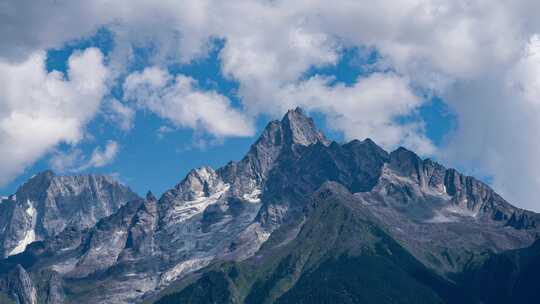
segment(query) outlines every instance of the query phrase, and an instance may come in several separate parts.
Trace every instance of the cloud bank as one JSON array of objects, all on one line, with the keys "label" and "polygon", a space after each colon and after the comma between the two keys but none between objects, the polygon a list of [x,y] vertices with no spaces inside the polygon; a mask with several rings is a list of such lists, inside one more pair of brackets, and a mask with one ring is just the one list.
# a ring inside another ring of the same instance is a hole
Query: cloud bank
[{"label": "cloud bank", "polygon": [[123,86],[125,100],[136,102],[137,107],[149,110],[180,127],[186,127],[196,130],[201,129],[217,136],[248,136],[253,135],[254,130],[251,122],[239,111],[231,107],[231,103],[228,98],[213,91],[204,91],[197,88],[197,83],[193,78],[179,74],[174,77],[164,70],[154,67],[150,67],[141,72],[135,72],[127,77]]},{"label": "cloud bank", "polygon": [[0,81],[2,88],[0,95],[0,168],[0,184],[5,183],[19,174],[27,167],[61,142],[75,144],[83,138],[84,126],[98,112],[101,101],[107,90],[106,85],[107,69],[103,64],[103,56],[98,49],[91,48],[79,53],[75,53],[69,58],[67,75],[54,71],[49,73],[45,69],[45,52],[39,52],[32,54],[23,62],[15,64],[4,61],[0,63]]},{"label": "cloud bank", "polygon": [[85,156],[80,148],[74,148],[67,152],[55,151],[49,161],[49,164],[53,170],[64,173],[67,172],[79,172],[91,168],[99,168],[108,165],[114,161],[120,149],[120,145],[115,140],[109,140],[103,148],[98,146],[94,148],[90,156],[86,157]]},{"label": "cloud bank", "polygon": [[[0,48],[0,78],[8,87],[0,93],[0,150],[2,171],[0,183],[5,183],[60,142],[74,143],[80,140],[85,124],[94,117],[107,90],[107,81],[119,81],[124,89],[124,100],[107,102],[108,112],[124,131],[132,128],[135,110],[151,111],[177,127],[196,129],[219,137],[252,135],[254,118],[263,113],[276,116],[295,105],[325,114],[330,127],[343,132],[346,138],[371,137],[387,148],[405,145],[454,165],[472,167],[481,175],[492,176],[494,188],[519,206],[540,209],[536,199],[540,194],[540,141],[535,139],[540,130],[540,74],[540,20],[535,16],[540,8],[538,1],[528,0],[514,1],[386,0],[374,2],[342,0],[331,1],[210,1],[121,1],[112,3],[59,1],[45,2],[14,1],[3,5],[0,21],[0,39],[5,42]],[[218,55],[223,76],[238,83],[239,107],[218,92],[201,89],[190,75],[172,75],[166,70],[170,64],[183,64],[206,57],[216,39],[224,42]],[[101,28],[108,28],[115,42],[106,67],[98,50],[90,49],[72,56],[68,75],[44,71],[45,50],[62,47],[67,42],[88,37]],[[378,53],[378,60],[352,84],[334,83],[330,76],[316,75],[306,77],[313,69],[334,66],[341,58],[345,49],[364,49]],[[457,126],[440,146],[435,147],[425,135],[426,125],[417,114],[418,109],[429,102],[431,96],[439,96],[456,116]],[[129,70],[138,48],[150,49],[150,65],[137,72]]]}]

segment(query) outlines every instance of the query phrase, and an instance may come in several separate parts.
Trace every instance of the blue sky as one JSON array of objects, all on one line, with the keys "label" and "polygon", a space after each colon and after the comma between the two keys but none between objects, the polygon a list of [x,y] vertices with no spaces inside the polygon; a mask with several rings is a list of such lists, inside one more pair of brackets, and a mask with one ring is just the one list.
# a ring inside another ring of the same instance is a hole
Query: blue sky
[{"label": "blue sky", "polygon": [[[187,128],[177,128],[158,116],[149,111],[137,111],[133,129],[127,131],[119,129],[115,123],[100,116],[94,118],[85,130],[92,138],[83,141],[77,145],[87,156],[95,147],[105,145],[108,140],[116,140],[120,145],[120,151],[113,162],[103,167],[86,169],[82,172],[62,172],[58,174],[112,174],[118,179],[142,195],[149,190],[159,194],[171,188],[182,179],[189,170],[205,165],[217,168],[231,161],[236,161],[242,158],[269,120],[281,118],[262,114],[256,121],[256,132],[255,136],[216,139]],[[229,79],[224,78],[220,67],[219,52],[223,44],[219,41],[214,41],[215,45],[210,53],[203,58],[187,64],[173,64],[167,68],[172,75],[180,73],[189,75],[197,80],[202,88],[215,90],[231,99],[236,107],[240,106],[240,101],[237,95],[238,83]],[[305,79],[318,74],[334,77],[333,85],[340,83],[351,86],[358,77],[371,72],[366,66],[377,61],[376,53],[367,53],[356,48],[344,50],[337,64],[311,69],[304,74]],[[111,35],[106,29],[101,29],[91,38],[71,42],[61,49],[48,50],[46,63],[48,72],[55,70],[66,73],[68,59],[73,53],[91,47],[98,47],[104,55],[109,54],[114,45]],[[433,101],[419,108],[417,113],[426,123],[427,136],[434,142],[439,144],[455,122],[445,105],[441,100],[434,97]],[[0,189],[2,193],[9,194],[15,192],[18,186],[37,172],[51,168],[50,161],[52,153],[48,153],[14,180]],[[342,132],[326,127],[324,114],[317,112],[309,113],[328,137],[339,142],[345,142]],[[138,49],[136,57],[130,68],[130,72],[141,70],[148,65],[148,49]],[[111,91],[111,95],[117,98],[122,96],[122,88],[119,84]],[[62,143],[56,151],[68,152],[72,146]],[[163,135],[157,130],[165,126],[171,128]]]},{"label": "blue sky", "polygon": [[120,0],[106,3],[91,1],[12,1],[5,4],[5,12],[16,12],[17,16],[0,20],[0,170],[0,194],[10,194],[31,175],[52,166],[67,174],[98,173],[113,174],[141,194],[150,189],[159,194],[181,180],[189,169],[205,164],[217,167],[242,157],[267,122],[281,117],[289,107],[302,106],[331,138],[341,141],[369,137],[388,150],[403,146],[488,182],[501,195],[518,206],[540,210],[537,199],[540,195],[540,118],[540,22],[535,14],[540,8],[540,2],[531,0],[512,2],[497,0],[488,7],[481,1],[399,1],[383,0],[372,3],[344,0],[327,1],[207,0],[161,1]]}]

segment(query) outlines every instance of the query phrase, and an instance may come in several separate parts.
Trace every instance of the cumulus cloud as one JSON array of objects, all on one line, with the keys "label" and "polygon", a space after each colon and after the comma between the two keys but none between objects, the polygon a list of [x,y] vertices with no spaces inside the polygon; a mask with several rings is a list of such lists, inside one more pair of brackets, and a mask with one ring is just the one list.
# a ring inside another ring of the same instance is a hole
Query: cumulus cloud
[{"label": "cumulus cloud", "polygon": [[289,107],[296,104],[301,105],[307,109],[325,113],[330,127],[343,131],[346,139],[365,138],[370,137],[384,147],[390,149],[398,145],[405,145],[425,155],[431,155],[435,149],[429,140],[424,136],[422,121],[414,120],[408,123],[400,122],[400,118],[410,115],[422,104],[422,99],[418,97],[412,92],[406,79],[392,73],[375,73],[365,77],[359,77],[353,85],[347,86],[340,84],[333,86],[329,84],[332,80],[331,78],[313,77],[296,85],[289,86],[280,91],[276,99],[282,101]]},{"label": "cumulus cloud", "polygon": [[112,98],[106,102],[105,110],[105,114],[108,119],[109,120],[118,125],[121,130],[127,131],[133,128],[134,124],[135,114],[135,109],[124,104],[116,99]]},{"label": "cumulus cloud", "polygon": [[[540,2],[531,0],[515,1],[386,0],[373,2],[343,0],[249,1],[121,1],[113,3],[60,1],[33,3],[15,1],[2,5],[0,23],[0,56],[5,59],[2,66],[22,66],[33,61],[35,66],[44,60],[42,52],[36,63],[36,50],[62,46],[67,41],[87,36],[100,27],[107,27],[113,34],[115,46],[110,55],[110,69],[115,76],[126,74],[136,48],[150,48],[150,62],[156,66],[129,76],[124,85],[130,100],[139,107],[153,112],[177,126],[204,130],[219,136],[239,136],[252,134],[251,120],[261,113],[279,116],[284,109],[299,104],[311,110],[326,114],[331,127],[343,131],[347,138],[370,136],[386,146],[406,145],[428,154],[433,152],[450,164],[476,168],[483,174],[493,176],[494,187],[518,205],[539,209],[535,200],[539,195],[540,146],[534,138],[539,131],[538,36],[540,32],[540,19],[535,15],[540,9]],[[224,41],[219,57],[224,76],[238,82],[242,109],[233,107],[227,98],[215,92],[205,92],[187,75],[169,75],[164,68],[171,63],[185,63],[206,55],[214,38]],[[329,66],[339,61],[342,48],[365,48],[376,51],[380,58],[374,66],[380,72],[361,77],[350,86],[335,84],[321,76],[303,79],[310,68]],[[457,118],[457,127],[442,146],[435,150],[425,135],[425,125],[417,119],[405,124],[401,118],[416,116],[416,110],[426,103],[425,95],[442,97]],[[74,141],[80,135],[75,131],[71,136],[59,135],[49,143],[39,145],[48,147],[59,141]],[[0,109],[0,122],[15,114],[2,105]],[[128,113],[123,102],[116,113]],[[1,134],[0,144],[9,143],[6,135]],[[24,159],[36,159],[43,149]],[[55,74],[41,73],[44,78],[53,78]],[[63,78],[58,75],[57,82],[72,82]],[[30,162],[25,160],[14,173]],[[127,129],[132,125],[120,123]],[[9,94],[2,93],[3,101]],[[80,126],[69,129],[80,131]]]},{"label": "cumulus cloud", "polygon": [[114,161],[120,149],[120,146],[117,141],[109,140],[103,148],[98,146],[94,149],[89,157],[85,157],[83,151],[79,148],[73,148],[70,150],[65,152],[59,151],[55,151],[49,161],[51,168],[57,172],[79,172],[91,168],[99,168],[108,165]]},{"label": "cumulus cloud", "polygon": [[280,114],[275,112],[282,109],[274,104],[281,104],[275,97],[275,93],[285,86],[296,82],[310,67],[320,67],[335,64],[339,58],[339,43],[328,33],[309,26],[306,19],[311,17],[303,14],[283,2],[253,2],[245,3],[238,1],[231,5],[221,5],[220,9],[226,18],[217,17],[214,31],[216,36],[224,38],[226,42],[220,54],[223,72],[227,77],[237,80],[240,86],[239,91],[248,110],[253,113],[262,112]]},{"label": "cumulus cloud", "polygon": [[56,172],[62,173],[67,172],[73,171],[81,165],[84,160],[84,155],[81,149],[75,148],[67,152],[57,151],[59,150],[53,152],[49,160],[49,164],[51,168]]},{"label": "cumulus cloud", "polygon": [[111,140],[107,142],[107,143],[104,149],[97,147],[94,149],[88,161],[79,168],[81,170],[92,167],[97,168],[102,167],[111,163],[116,157],[119,151],[119,144],[115,141]]},{"label": "cumulus cloud", "polygon": [[19,63],[12,63],[5,61],[0,61],[0,83],[2,83],[2,91],[0,95],[0,156],[0,184],[4,184],[17,175],[51,149],[61,142],[75,144],[83,138],[85,124],[95,116],[99,109],[102,97],[107,91],[105,83],[108,71],[103,62],[103,57],[100,51],[94,48],[89,48],[82,52],[75,53],[68,59],[68,70],[66,75],[57,71],[47,72],[45,68],[45,52],[34,53],[23,62]]},{"label": "cumulus cloud", "polygon": [[97,3],[77,3],[70,1],[46,1],[36,2],[27,0],[3,2],[0,6],[0,39],[5,42],[0,45],[0,56],[9,60],[19,62],[24,61],[38,50],[42,50],[50,48],[61,48],[66,41],[81,38],[94,32],[99,24],[107,21],[109,14],[101,14],[103,10]]},{"label": "cumulus cloud", "polygon": [[537,172],[540,167],[540,141],[536,140],[536,135],[540,129],[540,112],[538,78],[540,71],[540,61],[537,36],[532,36],[522,48],[522,56],[516,63],[497,68],[495,72],[482,78],[467,82],[456,82],[452,90],[445,92],[444,97],[457,115],[459,127],[450,137],[444,148],[441,157],[452,163],[457,163],[469,168],[477,168],[479,174],[492,176],[494,186],[504,197],[521,206],[538,210],[540,207],[536,197],[540,196],[540,179]]},{"label": "cumulus cloud", "polygon": [[232,107],[228,98],[214,91],[204,91],[198,88],[194,79],[184,75],[171,76],[167,71],[154,67],[150,67],[141,72],[135,72],[127,77],[123,86],[125,99],[135,102],[139,108],[147,109],[168,120],[173,124],[180,127],[187,127],[197,130],[201,129],[217,137],[232,136],[248,136],[253,134],[254,129],[250,120],[239,111]]},{"label": "cumulus cloud", "polygon": [[[333,64],[332,54],[336,52],[335,44],[345,47],[366,47],[375,50],[381,58],[376,64],[380,70],[391,70],[408,79],[409,87],[427,94],[441,96],[457,116],[457,128],[439,150],[438,156],[451,165],[474,169],[478,174],[492,176],[494,188],[517,205],[529,208],[540,209],[536,199],[540,194],[540,180],[536,177],[540,165],[540,147],[535,140],[530,140],[538,131],[537,85],[538,73],[535,55],[540,24],[532,12],[539,10],[537,1],[504,2],[468,1],[379,1],[368,5],[361,1],[276,1],[271,4],[258,2],[247,5],[255,17],[241,20],[250,24],[234,27],[234,18],[221,26],[226,43],[220,58],[226,75],[240,82],[240,93],[247,108],[254,111],[271,112],[281,108],[277,105],[289,105],[291,98],[273,98],[282,94],[302,99],[302,91],[312,91],[332,99],[337,113],[330,107],[321,107],[323,113],[329,115],[332,125],[352,136],[366,136],[355,127],[366,128],[388,147],[402,144],[428,152],[433,151],[432,146],[425,138],[423,123],[402,124],[393,119],[396,115],[410,116],[425,100],[402,99],[410,101],[402,104],[397,100],[380,113],[389,124],[378,124],[383,128],[388,128],[386,134],[378,129],[349,123],[344,118],[333,122],[332,116],[341,117],[354,116],[369,126],[372,112],[362,112],[362,107],[348,108],[344,101],[353,88],[331,88],[320,81],[307,80],[304,84],[301,78],[307,66]],[[288,40],[289,33],[297,30],[312,45],[304,50]],[[277,62],[279,67],[285,67],[283,75],[264,68],[265,62]],[[269,29],[259,23],[272,14],[278,25]],[[321,105],[312,98],[305,104],[314,108]],[[328,56],[312,56],[308,50],[316,50]],[[250,68],[262,66],[260,73],[250,72]],[[392,82],[397,86],[389,91],[399,91],[399,82]],[[409,105],[397,111],[392,108]],[[290,48],[283,53],[284,44]],[[302,90],[303,85],[311,89]],[[361,98],[355,102],[366,102]]]},{"label": "cumulus cloud", "polygon": [[161,140],[162,139],[166,136],[166,134],[170,133],[174,131],[174,129],[168,126],[167,126],[163,125],[165,126],[161,126],[156,130],[156,134],[157,138]]}]

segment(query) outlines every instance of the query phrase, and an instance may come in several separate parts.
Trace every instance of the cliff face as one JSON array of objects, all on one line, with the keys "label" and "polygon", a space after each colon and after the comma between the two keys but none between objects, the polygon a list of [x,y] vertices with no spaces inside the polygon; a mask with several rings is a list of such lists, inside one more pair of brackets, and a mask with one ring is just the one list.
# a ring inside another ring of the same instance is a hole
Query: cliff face
[{"label": "cliff face", "polygon": [[9,293],[15,298],[17,303],[22,304],[38,304],[36,288],[29,275],[21,265],[17,265],[13,271],[9,275],[8,281],[8,285]]},{"label": "cliff face", "polygon": [[110,177],[104,176],[55,176],[50,170],[36,175],[19,188],[16,193],[4,201],[1,206],[2,212],[2,221],[0,225],[0,238],[3,257],[20,253],[24,251],[27,245],[35,241],[43,240],[56,235],[69,226],[79,229],[92,227],[97,221],[112,214],[128,201],[136,199],[137,195],[128,188],[115,181]]}]

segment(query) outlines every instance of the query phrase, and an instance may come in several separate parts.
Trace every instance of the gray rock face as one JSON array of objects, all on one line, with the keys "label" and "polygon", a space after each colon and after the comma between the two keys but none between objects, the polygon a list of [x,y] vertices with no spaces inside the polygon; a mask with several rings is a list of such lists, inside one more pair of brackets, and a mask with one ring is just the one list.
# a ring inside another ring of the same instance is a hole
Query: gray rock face
[{"label": "gray rock face", "polygon": [[[281,121],[271,121],[244,158],[216,170],[209,167],[194,169],[177,185],[158,200],[150,192],[145,199],[137,199],[131,192],[104,178],[92,177],[55,177],[47,173],[38,176],[20,188],[16,196],[5,200],[0,206],[0,217],[9,219],[2,231],[18,242],[28,234],[12,232],[14,226],[20,231],[35,231],[35,238],[44,240],[40,246],[32,246],[22,255],[31,256],[30,273],[53,271],[56,275],[47,280],[51,298],[63,299],[62,289],[71,290],[67,302],[120,303],[134,303],[154,295],[201,269],[227,261],[254,259],[274,232],[280,231],[278,247],[294,240],[303,228],[315,192],[323,196],[322,185],[331,185],[352,209],[356,205],[370,216],[362,219],[383,229],[425,265],[443,275],[459,272],[467,262],[486,253],[529,246],[539,232],[537,214],[513,207],[486,185],[430,160],[423,160],[411,151],[401,148],[388,154],[371,140],[354,140],[345,144],[331,143],[316,129],[312,120],[297,109],[288,112]],[[4,251],[10,252],[20,243],[8,241]],[[17,257],[10,257],[0,268],[9,268]],[[48,299],[49,295],[40,291],[39,299]]]},{"label": "gray rock face", "polygon": [[503,199],[485,184],[471,177],[465,176],[453,169],[447,169],[441,165],[430,160],[422,160],[411,151],[401,148],[390,154],[390,161],[383,166],[380,178],[371,191],[355,194],[362,200],[387,228],[394,238],[399,241],[422,262],[444,275],[461,271],[470,263],[491,252],[499,252],[529,246],[539,234],[534,222],[539,218],[537,214],[514,207]]},{"label": "gray rock face", "polygon": [[65,303],[65,299],[64,294],[62,283],[62,279],[57,272],[52,272],[47,278],[47,283],[45,292],[44,297],[45,299],[44,304],[61,304]]},{"label": "gray rock face", "polygon": [[305,116],[300,108],[288,111],[281,121],[273,121],[269,123],[257,141],[253,144],[245,157],[238,163],[232,162],[217,170],[222,179],[232,187],[231,191],[237,193],[253,191],[254,188],[259,187],[266,179],[268,174],[275,165],[280,155],[292,152],[297,150],[301,147],[307,146],[318,143],[328,146],[329,142],[321,132],[317,130],[312,119]]},{"label": "gray rock face", "polygon": [[[271,122],[246,156],[239,163],[231,163],[216,171],[208,167],[193,169],[177,186],[166,192],[158,201],[150,192],[145,200],[133,200],[108,217],[104,218],[86,232],[80,226],[62,233],[55,238],[46,240],[41,265],[58,272],[63,278],[69,278],[68,287],[83,282],[90,289],[73,298],[82,301],[131,303],[145,294],[160,289],[190,273],[206,266],[217,260],[244,259],[254,254],[270,234],[256,218],[262,205],[261,195],[268,175],[284,155],[297,155],[307,146],[314,144],[328,145],[328,141],[315,127],[313,121],[304,115],[300,109],[288,111],[282,121]],[[87,281],[86,277],[100,277],[105,273],[109,274],[106,287],[96,288],[104,283],[100,280]],[[54,258],[44,258],[51,253]]]},{"label": "gray rock face", "polygon": [[10,293],[16,300],[18,304],[37,304],[37,294],[36,289],[29,275],[21,265],[17,265],[9,276],[8,281],[8,286]]},{"label": "gray rock face", "polygon": [[13,195],[1,205],[2,220],[0,224],[0,237],[2,254],[4,257],[22,252],[33,241],[43,240],[56,235],[69,226],[79,229],[92,227],[100,219],[110,215],[119,209],[123,204],[139,197],[128,188],[106,176],[56,176],[51,171],[46,171],[35,176],[19,188],[14,196]]},{"label": "gray rock face", "polygon": [[350,192],[363,192],[370,191],[378,181],[383,167],[389,158],[389,154],[377,146],[369,138],[361,142],[356,140],[344,145],[340,145],[334,142],[327,146],[321,143],[317,143],[304,148],[300,153],[290,153],[285,155],[277,165],[276,169],[271,172],[265,185],[264,197],[265,201],[258,218],[271,232],[283,223],[294,222],[303,214],[309,195],[327,181],[335,182],[344,185]]},{"label": "gray rock face", "polygon": [[246,247],[237,254],[238,249],[245,244],[258,246],[261,242],[257,237],[257,226],[250,227],[261,205],[257,193],[239,196],[235,196],[229,192],[230,186],[222,181],[215,171],[210,168],[204,167],[193,171],[178,185],[163,195],[159,201],[150,193],[143,199],[128,202],[112,215],[99,221],[96,225],[87,231],[64,231],[56,237],[45,241],[38,258],[40,262],[36,272],[45,269],[56,271],[66,280],[64,284],[70,289],[85,287],[81,293],[72,295],[71,301],[106,303],[132,303],[145,294],[162,288],[189,273],[208,265],[216,258],[231,259],[246,253]]}]

